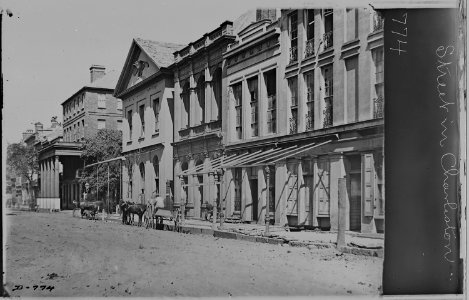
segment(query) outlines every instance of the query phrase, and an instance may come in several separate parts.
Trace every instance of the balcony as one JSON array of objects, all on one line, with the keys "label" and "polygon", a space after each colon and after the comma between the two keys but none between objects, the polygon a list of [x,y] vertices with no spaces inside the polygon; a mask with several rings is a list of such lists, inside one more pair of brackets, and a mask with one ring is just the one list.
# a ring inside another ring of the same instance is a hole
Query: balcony
[{"label": "balcony", "polygon": [[332,96],[328,96],[330,97],[325,97],[325,108],[323,111],[323,118],[324,116],[323,122],[323,126],[324,128],[329,127],[333,125],[333,111],[332,100],[333,100]]},{"label": "balcony", "polygon": [[289,63],[292,63],[297,61],[298,59],[298,51],[296,46],[294,46],[290,48],[290,52]]},{"label": "balcony", "polygon": [[206,130],[206,124],[201,124],[192,128],[191,136],[199,136],[204,134]]},{"label": "balcony", "polygon": [[307,58],[315,55],[314,46],[314,39],[309,39],[311,40],[306,41],[305,48],[305,58]]},{"label": "balcony", "polygon": [[384,19],[380,14],[376,13],[374,13],[373,18],[373,27],[372,25],[373,32],[380,31],[378,30],[383,30],[384,26]]},{"label": "balcony", "polygon": [[309,131],[314,129],[314,115],[312,111],[309,111],[305,116],[306,130]]},{"label": "balcony", "polygon": [[298,127],[297,129],[298,122],[297,117],[294,116],[289,119],[290,130],[290,134],[294,134],[298,132],[297,131]]},{"label": "balcony", "polygon": [[375,119],[379,118],[383,118],[384,114],[384,97],[380,95],[376,98],[373,99],[374,107],[374,117]]},{"label": "balcony", "polygon": [[328,32],[323,34],[323,41],[324,47],[323,49],[325,50],[329,48],[333,47],[333,32],[331,31]]}]

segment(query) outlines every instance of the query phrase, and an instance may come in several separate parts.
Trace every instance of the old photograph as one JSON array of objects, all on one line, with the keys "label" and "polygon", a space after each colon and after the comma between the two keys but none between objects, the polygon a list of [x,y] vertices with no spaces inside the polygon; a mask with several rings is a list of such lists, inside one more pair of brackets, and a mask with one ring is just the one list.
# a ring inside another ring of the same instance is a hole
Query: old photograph
[{"label": "old photograph", "polygon": [[385,130],[385,11],[372,5],[317,4],[304,2],[301,6],[268,5],[264,2],[208,1],[7,1],[1,4],[3,95],[3,279],[4,297],[174,297],[339,296],[382,295],[386,229]]}]

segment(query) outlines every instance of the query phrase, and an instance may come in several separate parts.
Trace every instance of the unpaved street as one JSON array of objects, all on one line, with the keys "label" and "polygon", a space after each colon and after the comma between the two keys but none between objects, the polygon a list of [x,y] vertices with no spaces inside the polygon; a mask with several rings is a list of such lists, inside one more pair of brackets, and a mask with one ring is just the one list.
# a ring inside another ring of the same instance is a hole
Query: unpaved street
[{"label": "unpaved street", "polygon": [[[383,260],[379,258],[341,254],[332,249],[322,249],[310,250],[306,248],[254,243],[240,240],[218,239],[211,236],[192,235],[127,226],[114,222],[93,221],[72,217],[70,212],[50,213],[19,212],[13,211],[6,215],[4,222],[10,232],[6,239],[6,275],[7,285],[10,290],[21,284],[23,289],[12,292],[12,296],[197,296],[322,295],[337,294],[341,295],[378,294],[381,282]],[[53,286],[52,290],[37,288],[33,290],[33,285]]]}]

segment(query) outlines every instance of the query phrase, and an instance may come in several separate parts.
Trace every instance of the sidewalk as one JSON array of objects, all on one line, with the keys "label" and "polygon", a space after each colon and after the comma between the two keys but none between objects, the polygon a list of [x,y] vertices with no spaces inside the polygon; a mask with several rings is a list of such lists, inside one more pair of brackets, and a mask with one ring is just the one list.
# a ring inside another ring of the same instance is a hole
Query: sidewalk
[{"label": "sidewalk", "polygon": [[[212,230],[212,223],[207,221],[192,219],[187,219],[180,225],[182,233],[212,235],[219,238],[226,238],[274,244],[285,244],[298,247],[319,248],[336,248],[337,232],[315,230],[289,231],[283,227],[271,225],[269,238],[264,236],[265,226],[257,224],[229,223],[224,223],[221,229],[219,223],[216,224],[216,229]],[[379,257],[384,257],[384,234],[371,234],[347,231],[346,234],[346,247],[341,252]],[[113,213],[114,214],[104,215],[106,221],[116,222],[120,223],[122,219],[121,215]],[[165,230],[173,230],[174,224],[172,221],[164,220]],[[102,220],[102,213],[97,213],[97,220]],[[72,210],[59,212],[72,215]],[[80,217],[80,211],[75,211],[75,217]]]}]

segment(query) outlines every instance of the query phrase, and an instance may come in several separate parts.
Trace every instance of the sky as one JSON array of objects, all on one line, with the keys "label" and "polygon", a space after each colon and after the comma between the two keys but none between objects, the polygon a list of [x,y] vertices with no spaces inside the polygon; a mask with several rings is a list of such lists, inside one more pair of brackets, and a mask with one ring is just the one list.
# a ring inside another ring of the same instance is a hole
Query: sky
[{"label": "sky", "polygon": [[194,41],[204,34],[216,28],[225,20],[233,20],[249,9],[255,9],[255,3],[251,1],[214,1],[210,0],[186,1],[180,0],[138,1],[82,0],[78,1],[64,0],[48,0],[34,1],[17,0],[0,2],[1,8],[13,11],[13,17],[3,17],[2,32],[2,69],[4,81],[3,136],[4,143],[20,142],[22,132],[34,128],[33,122],[42,122],[45,128],[50,126],[51,116],[58,116],[58,120],[62,123],[62,108],[60,104],[90,81],[89,67],[93,64],[104,65],[107,70],[121,70],[134,37],[184,44]]}]

